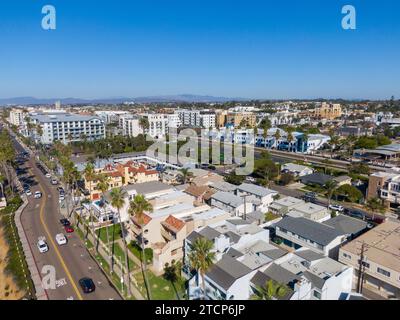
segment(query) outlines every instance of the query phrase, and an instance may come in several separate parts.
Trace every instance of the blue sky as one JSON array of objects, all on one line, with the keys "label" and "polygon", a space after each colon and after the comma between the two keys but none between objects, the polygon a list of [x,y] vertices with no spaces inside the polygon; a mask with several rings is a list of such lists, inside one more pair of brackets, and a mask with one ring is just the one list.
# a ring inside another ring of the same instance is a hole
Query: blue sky
[{"label": "blue sky", "polygon": [[[400,97],[400,1],[396,0],[245,0],[140,0],[45,0],[1,0],[0,5],[0,97],[31,96],[46,98],[59,97],[100,98],[126,96],[130,97],[189,93],[233,97],[260,98],[335,98],[390,98],[391,94]],[[41,7],[47,4],[53,4],[57,10],[57,31],[44,31],[41,27]],[[346,4],[353,4],[357,10],[357,31],[346,31],[341,28],[341,7]]]}]

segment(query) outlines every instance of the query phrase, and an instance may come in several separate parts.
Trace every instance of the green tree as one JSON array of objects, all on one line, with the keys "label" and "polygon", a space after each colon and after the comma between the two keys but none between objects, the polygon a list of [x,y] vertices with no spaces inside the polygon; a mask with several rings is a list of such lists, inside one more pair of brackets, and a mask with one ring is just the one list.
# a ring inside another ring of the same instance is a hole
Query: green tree
[{"label": "green tree", "polygon": [[171,264],[167,263],[165,264],[164,271],[164,278],[169,281],[171,282],[178,300],[180,300],[180,297],[175,285],[178,280],[180,279],[180,275],[182,266],[181,262],[177,261],[173,260],[172,259]]},{"label": "green tree", "polygon": [[[106,216],[106,208],[105,193],[108,191],[109,187],[109,177],[104,174],[100,174],[96,176],[97,184],[97,188],[101,193],[101,200],[104,215]],[[112,243],[110,248],[109,233],[109,229],[108,225],[109,219],[107,213],[107,220],[106,231],[107,243],[106,245],[109,251],[109,260],[112,261],[113,257],[113,249],[114,243],[113,245]],[[114,222],[111,223],[114,224]]]},{"label": "green tree", "polygon": [[195,240],[192,245],[192,248],[188,256],[189,262],[192,269],[196,270],[198,275],[200,275],[202,279],[203,295],[203,299],[205,299],[205,274],[214,263],[216,256],[215,252],[212,251],[214,245],[211,241],[204,237],[200,237]]},{"label": "green tree", "polygon": [[377,212],[383,213],[385,212],[385,208],[383,204],[382,205],[382,200],[378,198],[372,198],[367,201],[366,208],[374,214]]},{"label": "green tree", "polygon": [[179,170],[180,174],[181,182],[184,184],[188,183],[193,176],[193,174],[194,173],[190,172],[188,168],[183,168]]},{"label": "green tree", "polygon": [[361,191],[355,187],[347,184],[339,187],[334,191],[335,196],[341,196],[345,198],[350,202],[355,203],[359,202],[363,197],[363,195]]},{"label": "green tree", "polygon": [[124,206],[126,202],[127,193],[121,188],[113,188],[110,193],[111,203],[112,207],[116,208],[118,213],[118,219],[122,235],[123,242],[124,246],[125,256],[125,265],[128,282],[128,295],[131,295],[131,286],[129,266],[128,248],[124,230],[120,211]]},{"label": "green tree", "polygon": [[287,294],[288,290],[288,287],[273,280],[268,280],[265,284],[264,286],[257,286],[255,292],[255,294],[250,298],[253,300],[276,300],[283,297]]},{"label": "green tree", "polygon": [[334,193],[338,186],[338,183],[334,180],[328,180],[330,181],[326,182],[324,186],[326,191],[326,195],[328,199],[328,209],[330,206],[332,197]]},{"label": "green tree", "polygon": [[142,259],[141,258],[142,264],[142,271],[144,280],[146,285],[147,295],[149,300],[151,300],[151,289],[149,285],[146,273],[147,265],[145,254],[144,226],[144,216],[146,212],[153,212],[153,207],[146,199],[143,195],[137,194],[134,198],[130,203],[130,207],[128,211],[131,215],[135,217],[138,222],[140,226],[141,232],[141,237]]}]

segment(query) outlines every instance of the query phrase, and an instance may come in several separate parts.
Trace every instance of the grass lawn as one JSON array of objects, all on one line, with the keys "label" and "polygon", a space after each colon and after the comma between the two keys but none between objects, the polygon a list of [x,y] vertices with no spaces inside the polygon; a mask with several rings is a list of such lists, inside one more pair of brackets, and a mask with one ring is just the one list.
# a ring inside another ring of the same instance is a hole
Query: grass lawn
[{"label": "grass lawn", "polygon": [[[149,270],[147,270],[146,275],[147,275],[151,291],[151,295],[153,300],[176,300],[178,299],[172,283],[161,276],[160,277],[156,276]],[[144,297],[147,295],[142,272],[135,273],[135,278],[138,284],[138,288]],[[175,284],[176,290],[182,300],[185,293],[184,284],[184,279],[182,279]]]},{"label": "grass lawn", "polygon": [[[128,248],[141,262],[142,260],[142,252],[141,248],[134,244],[130,243],[129,245],[128,243]],[[150,264],[152,263],[152,255],[150,256],[149,252],[147,258],[147,263]],[[145,251],[146,253],[146,250]]]},{"label": "grass lawn", "polygon": [[[115,259],[119,260],[123,265],[124,267],[125,265],[125,256],[124,251],[119,244],[115,243],[114,244],[114,253]],[[135,262],[130,259],[129,260],[129,267],[130,271],[134,271],[139,268]]]},{"label": "grass lawn", "polygon": [[309,191],[317,193],[323,195],[325,195],[326,191],[324,188],[318,186],[314,186],[308,185],[302,188],[302,189],[306,191]]},{"label": "grass lawn", "polygon": [[[119,224],[114,224],[114,225],[107,227],[106,227],[99,229],[96,230],[96,235],[100,237],[101,241],[105,244],[107,243],[107,231],[106,229],[108,228],[109,237],[110,243],[114,237],[114,241],[115,241],[121,238],[121,229]],[[114,235],[113,233],[114,231]]]},{"label": "grass lawn", "polygon": [[78,228],[75,229],[77,233],[81,239],[82,241],[86,243],[86,247],[89,249],[92,249],[94,247],[92,243],[88,240],[85,240],[85,236],[83,232],[80,228],[76,227]]}]

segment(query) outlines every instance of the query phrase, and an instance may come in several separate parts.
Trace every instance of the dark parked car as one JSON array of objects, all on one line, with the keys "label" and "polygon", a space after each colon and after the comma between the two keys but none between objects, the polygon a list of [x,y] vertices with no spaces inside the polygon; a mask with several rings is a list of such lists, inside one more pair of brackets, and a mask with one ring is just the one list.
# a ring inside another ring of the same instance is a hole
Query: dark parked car
[{"label": "dark parked car", "polygon": [[67,219],[61,219],[60,222],[64,227],[69,226],[71,225],[70,221]]},{"label": "dark parked car", "polygon": [[95,285],[92,279],[90,278],[83,278],[79,280],[79,283],[83,291],[83,292],[87,294],[95,291]]}]

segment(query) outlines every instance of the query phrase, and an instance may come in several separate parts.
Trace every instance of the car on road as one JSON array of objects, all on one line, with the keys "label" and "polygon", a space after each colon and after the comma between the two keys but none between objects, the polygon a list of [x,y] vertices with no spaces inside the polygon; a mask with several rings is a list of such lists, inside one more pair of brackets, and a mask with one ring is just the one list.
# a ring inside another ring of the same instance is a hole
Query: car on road
[{"label": "car on road", "polygon": [[60,222],[62,226],[63,224],[64,228],[66,226],[70,226],[71,224],[69,220],[64,218],[65,219],[61,219]]},{"label": "car on road", "polygon": [[50,250],[49,249],[48,246],[44,237],[40,237],[38,240],[37,245],[38,248],[40,253],[45,253]]},{"label": "car on road", "polygon": [[63,235],[65,234],[59,233],[61,234],[57,234],[55,238],[58,245],[61,245],[59,246],[67,244],[67,238]]},{"label": "car on road", "polygon": [[64,194],[60,194],[59,197],[59,201],[61,201],[65,200],[65,198]]},{"label": "car on road", "polygon": [[79,283],[84,293],[87,294],[95,291],[95,285],[92,279],[86,277],[79,280]]},{"label": "car on road", "polygon": [[46,173],[45,176],[47,178],[51,178],[51,174],[50,173]]},{"label": "car on road", "polygon": [[252,183],[256,182],[256,179],[250,176],[248,176],[244,179],[248,182],[252,182]]},{"label": "car on road", "polygon": [[57,187],[57,189],[60,193],[64,193],[64,189],[61,187]]},{"label": "car on road", "polygon": [[69,225],[70,226],[64,226],[64,228],[67,234],[68,233],[73,233],[74,232],[74,228],[73,227]]},{"label": "car on road", "polygon": [[329,205],[329,209],[336,211],[342,212],[344,211],[344,207],[340,205]]},{"label": "car on road", "polygon": [[58,183],[58,181],[56,179],[52,179],[51,182],[52,185],[57,185]]},{"label": "car on road", "polygon": [[31,196],[32,194],[32,193],[30,189],[26,189],[25,192],[27,196]]},{"label": "car on road", "polygon": [[42,197],[42,193],[40,191],[36,191],[34,195],[35,200],[36,199],[40,199]]}]

